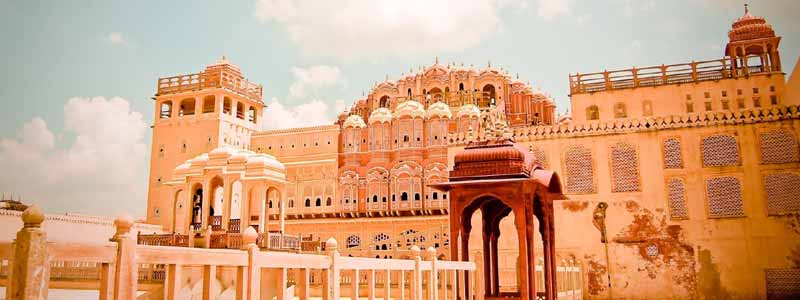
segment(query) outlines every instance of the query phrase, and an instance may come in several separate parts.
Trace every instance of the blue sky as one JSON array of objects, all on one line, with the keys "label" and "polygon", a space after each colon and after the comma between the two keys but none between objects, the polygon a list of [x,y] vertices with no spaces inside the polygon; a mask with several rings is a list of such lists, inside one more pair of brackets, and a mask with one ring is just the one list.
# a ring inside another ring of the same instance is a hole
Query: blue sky
[{"label": "blue sky", "polygon": [[[437,55],[442,63],[457,62],[484,67],[488,60],[553,95],[562,113],[568,108],[568,74],[721,58],[731,22],[743,14],[742,1],[704,0],[650,1],[526,0],[405,1],[399,2],[350,0],[313,2],[305,1],[18,1],[0,0],[0,33],[4,46],[0,48],[0,99],[6,108],[0,111],[0,169],[0,192],[18,194],[50,211],[112,214],[124,209],[140,215],[144,213],[147,166],[156,78],[196,72],[223,55],[241,67],[247,78],[265,86],[264,101],[273,104],[264,117],[272,128],[327,123],[343,108],[370,88],[374,83],[432,63]],[[765,17],[783,38],[780,47],[784,70],[792,70],[800,52],[800,0],[750,1],[752,14]],[[83,162],[98,156],[94,163]]]}]

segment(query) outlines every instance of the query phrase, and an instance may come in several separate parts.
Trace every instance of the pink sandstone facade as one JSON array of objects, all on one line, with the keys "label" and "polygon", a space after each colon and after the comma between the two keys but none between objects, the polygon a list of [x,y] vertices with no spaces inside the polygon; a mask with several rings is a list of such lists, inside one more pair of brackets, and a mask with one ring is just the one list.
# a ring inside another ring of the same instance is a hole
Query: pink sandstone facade
[{"label": "pink sandstone facade", "polygon": [[[787,83],[779,54],[780,38],[766,21],[747,12],[732,25],[723,59],[569,76],[571,115],[556,117],[553,100],[490,64],[481,70],[437,63],[394,81],[384,80],[328,126],[262,131],[262,87],[245,80],[240,69],[223,58],[200,73],[159,79],[156,97],[147,222],[162,225],[165,231],[185,234],[211,226],[214,231],[240,232],[251,225],[260,231],[308,235],[319,240],[337,238],[342,255],[394,258],[407,257],[410,246],[433,247],[441,258],[448,258],[454,241],[449,240],[449,194],[428,186],[446,181],[457,153],[470,143],[503,131],[531,153],[540,165],[559,174],[566,199],[555,202],[555,245],[558,266],[580,268],[579,279],[558,281],[579,283],[585,299],[758,299],[800,283],[800,232],[798,224],[800,175],[800,111],[800,75],[796,70]],[[517,245],[513,235],[500,237],[500,291],[516,290]],[[470,249],[480,249],[480,231],[472,231]],[[512,217],[500,221],[502,232],[513,232]],[[483,253],[474,250],[473,257],[480,267]],[[575,288],[559,284],[559,291]]]}]

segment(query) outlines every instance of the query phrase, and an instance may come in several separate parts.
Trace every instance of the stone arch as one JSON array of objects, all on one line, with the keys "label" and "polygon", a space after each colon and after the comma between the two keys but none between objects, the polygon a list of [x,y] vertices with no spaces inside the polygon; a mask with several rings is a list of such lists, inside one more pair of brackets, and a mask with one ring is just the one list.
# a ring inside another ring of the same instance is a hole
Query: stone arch
[{"label": "stone arch", "polygon": [[188,98],[181,100],[179,108],[179,116],[183,116],[194,115],[195,113],[195,106],[196,102],[194,98]]}]

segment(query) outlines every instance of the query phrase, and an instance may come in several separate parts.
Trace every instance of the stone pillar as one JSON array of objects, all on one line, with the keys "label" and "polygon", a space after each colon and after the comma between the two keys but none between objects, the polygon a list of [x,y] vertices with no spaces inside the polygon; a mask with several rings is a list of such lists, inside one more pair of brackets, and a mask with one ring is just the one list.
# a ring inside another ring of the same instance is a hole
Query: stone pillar
[{"label": "stone pillar", "polygon": [[338,264],[339,264],[338,260],[340,255],[338,251],[338,242],[332,237],[326,241],[326,252],[331,258],[331,264],[329,268],[323,271],[324,274],[323,279],[323,300],[338,300],[340,297],[340,272]]},{"label": "stone pillar", "polygon": [[413,272],[412,281],[412,286],[411,291],[413,300],[423,300],[422,281],[421,258],[421,249],[415,245],[410,248],[412,258],[415,263],[415,268]]},{"label": "stone pillar", "polygon": [[433,247],[429,247],[426,251],[427,257],[430,262],[431,260],[431,270],[429,274],[428,287],[428,298],[426,299],[433,300],[438,300],[438,279],[437,277],[438,273],[436,251]]},{"label": "stone pillar", "polygon": [[241,275],[237,275],[238,285],[244,290],[242,298],[248,300],[259,300],[260,298],[259,284],[260,280],[260,271],[255,264],[255,255],[260,251],[256,243],[258,235],[253,227],[248,227],[243,231],[242,238],[242,249],[248,252],[248,265],[246,270],[242,270]]},{"label": "stone pillar", "polygon": [[117,243],[116,259],[113,288],[113,299],[118,300],[135,300],[137,295],[138,286],[138,267],[135,254],[136,246],[136,241],[135,236],[129,231],[133,225],[133,220],[129,215],[123,214],[114,221],[116,229],[116,234],[109,240]]},{"label": "stone pillar", "polygon": [[22,218],[24,225],[22,229],[17,233],[13,248],[14,254],[11,271],[6,292],[6,299],[13,300],[46,300],[47,296],[49,277],[49,261],[48,257],[46,233],[42,230],[41,225],[46,217],[37,206],[31,206],[24,211]]}]

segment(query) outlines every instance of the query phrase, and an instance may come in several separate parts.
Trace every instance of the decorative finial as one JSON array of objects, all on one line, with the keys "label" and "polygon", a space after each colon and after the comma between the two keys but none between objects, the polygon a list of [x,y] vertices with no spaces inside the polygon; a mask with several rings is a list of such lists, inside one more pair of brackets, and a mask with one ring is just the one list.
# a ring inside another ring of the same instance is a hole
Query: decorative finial
[{"label": "decorative finial", "polygon": [[385,77],[385,81],[388,81],[388,74],[386,74]]},{"label": "decorative finial", "polygon": [[489,60],[487,65],[489,69],[490,68],[493,67],[491,65],[491,61]]},{"label": "decorative finial", "polygon": [[749,12],[749,6],[746,2],[745,4],[744,2],[745,14],[748,14]]},{"label": "decorative finial", "polygon": [[519,77],[519,73],[516,73],[516,78],[518,81]]},{"label": "decorative finial", "polygon": [[439,59],[437,55],[435,58],[435,64],[439,64]]},{"label": "decorative finial", "polygon": [[23,213],[21,217],[25,228],[37,228],[41,227],[42,222],[44,221],[45,217],[43,213],[37,205],[32,205],[26,209]]}]

